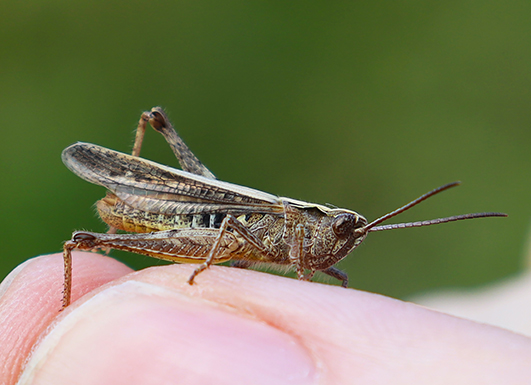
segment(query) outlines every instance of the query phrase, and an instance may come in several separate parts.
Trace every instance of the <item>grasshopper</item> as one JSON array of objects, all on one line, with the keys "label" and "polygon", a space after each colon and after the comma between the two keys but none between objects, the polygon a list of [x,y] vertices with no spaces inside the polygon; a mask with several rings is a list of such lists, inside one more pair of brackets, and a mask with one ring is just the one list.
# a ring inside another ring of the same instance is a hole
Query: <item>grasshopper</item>
[{"label": "grasshopper", "polygon": [[[460,215],[418,222],[378,225],[434,195],[459,184],[455,182],[434,189],[411,202],[369,223],[363,216],[351,210],[336,208],[273,195],[257,190],[218,180],[199,160],[183,142],[159,106],[141,114],[132,155],[125,154],[92,144],[79,142],[67,147],[62,154],[62,160],[69,169],[86,181],[106,187],[107,195],[96,204],[100,216],[110,227],[110,231],[105,234],[82,231],[73,232],[72,239],[64,243],[64,275],[63,308],[69,305],[72,281],[72,250],[119,249],[175,262],[200,264],[187,281],[192,285],[197,275],[211,265],[232,260],[241,268],[261,263],[287,266],[295,269],[299,280],[310,280],[318,270],[341,281],[344,288],[348,285],[348,275],[334,266],[360,244],[370,232],[411,227],[418,227],[473,218],[506,216],[506,214],[489,212]],[[143,137],[148,123],[166,139],[180,163],[182,170],[171,168],[139,157]],[[116,230],[123,230],[134,234],[116,234]]]}]

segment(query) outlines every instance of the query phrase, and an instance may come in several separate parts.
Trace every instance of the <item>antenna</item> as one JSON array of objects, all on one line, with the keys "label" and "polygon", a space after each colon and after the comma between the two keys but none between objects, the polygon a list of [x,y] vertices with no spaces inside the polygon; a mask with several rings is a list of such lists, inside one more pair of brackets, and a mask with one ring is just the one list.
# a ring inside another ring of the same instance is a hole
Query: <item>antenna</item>
[{"label": "antenna", "polygon": [[458,186],[461,182],[457,181],[437,188],[425,194],[403,206],[375,220],[364,227],[364,231],[371,232],[380,231],[403,228],[420,227],[468,219],[491,217],[507,217],[506,213],[490,212],[476,213],[459,215],[448,217],[414,222],[393,224],[380,226],[377,225],[413,207],[425,200],[441,192],[453,187]]}]

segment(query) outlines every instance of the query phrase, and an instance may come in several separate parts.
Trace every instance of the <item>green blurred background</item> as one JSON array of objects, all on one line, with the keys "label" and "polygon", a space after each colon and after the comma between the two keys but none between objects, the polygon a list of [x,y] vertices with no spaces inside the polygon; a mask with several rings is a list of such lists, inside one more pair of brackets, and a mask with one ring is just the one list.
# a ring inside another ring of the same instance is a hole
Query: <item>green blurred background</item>
[{"label": "green blurred background", "polygon": [[[233,1],[70,1],[3,2],[0,18],[0,109],[3,122],[1,145],[1,239],[4,252],[0,262],[0,279],[22,261],[40,254],[58,252],[73,230],[107,231],[92,207],[104,194],[103,188],[86,183],[67,170],[60,161],[61,150],[75,141],[87,141],[129,153],[139,113],[156,105],[164,106],[181,135],[201,160],[221,179],[283,196],[354,209],[371,220],[435,187],[459,179],[463,185],[430,200],[397,218],[394,222],[424,219],[478,211],[505,211],[510,217],[461,222],[433,227],[372,234],[340,267],[350,273],[350,286],[401,298],[426,289],[484,284],[521,270],[530,227],[531,115],[531,1],[394,1],[368,2],[275,1],[261,2]],[[177,162],[162,138],[149,131],[142,156],[176,167]],[[115,254],[135,268],[161,263],[148,257]]]}]

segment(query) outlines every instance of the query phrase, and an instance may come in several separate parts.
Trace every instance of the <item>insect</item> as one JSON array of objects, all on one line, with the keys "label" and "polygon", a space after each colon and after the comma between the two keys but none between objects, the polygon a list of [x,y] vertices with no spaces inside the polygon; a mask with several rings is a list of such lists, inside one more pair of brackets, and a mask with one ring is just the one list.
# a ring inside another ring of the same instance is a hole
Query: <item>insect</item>
[{"label": "insect", "polygon": [[[344,288],[348,285],[348,275],[334,266],[362,242],[370,232],[410,227],[418,227],[460,220],[484,217],[501,217],[507,214],[493,212],[468,214],[417,222],[383,225],[379,224],[428,198],[461,183],[455,182],[436,188],[407,204],[369,223],[363,216],[351,210],[336,208],[273,195],[257,190],[218,180],[188,148],[173,128],[164,111],[158,106],[140,117],[132,156],[92,144],[79,142],[67,147],[62,154],[62,160],[69,169],[86,181],[106,187],[107,195],[96,204],[100,216],[110,227],[110,231],[105,234],[82,231],[73,232],[72,239],[64,243],[64,277],[63,308],[69,305],[72,281],[72,250],[119,249],[175,262],[200,264],[187,281],[192,284],[198,274],[213,264],[233,260],[240,268],[259,263],[286,265],[295,269],[299,280],[310,280],[318,270],[341,281]],[[143,137],[148,123],[166,138],[183,170],[171,168],[139,157]],[[116,234],[117,228],[131,234]]]}]

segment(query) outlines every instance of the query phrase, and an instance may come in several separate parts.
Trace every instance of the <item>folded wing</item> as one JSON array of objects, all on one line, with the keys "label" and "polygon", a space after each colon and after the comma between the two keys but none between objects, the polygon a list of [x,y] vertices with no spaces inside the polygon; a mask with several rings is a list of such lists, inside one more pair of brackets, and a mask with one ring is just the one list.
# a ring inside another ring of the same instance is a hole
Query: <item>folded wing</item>
[{"label": "folded wing", "polygon": [[193,174],[156,163],[145,159],[122,153],[89,143],[78,142],[66,148],[62,154],[63,163],[75,174],[89,182],[105,187],[130,206],[147,211],[166,214],[189,214],[209,212],[231,212],[244,213],[248,212],[283,213],[282,203],[278,197],[261,191]]}]

